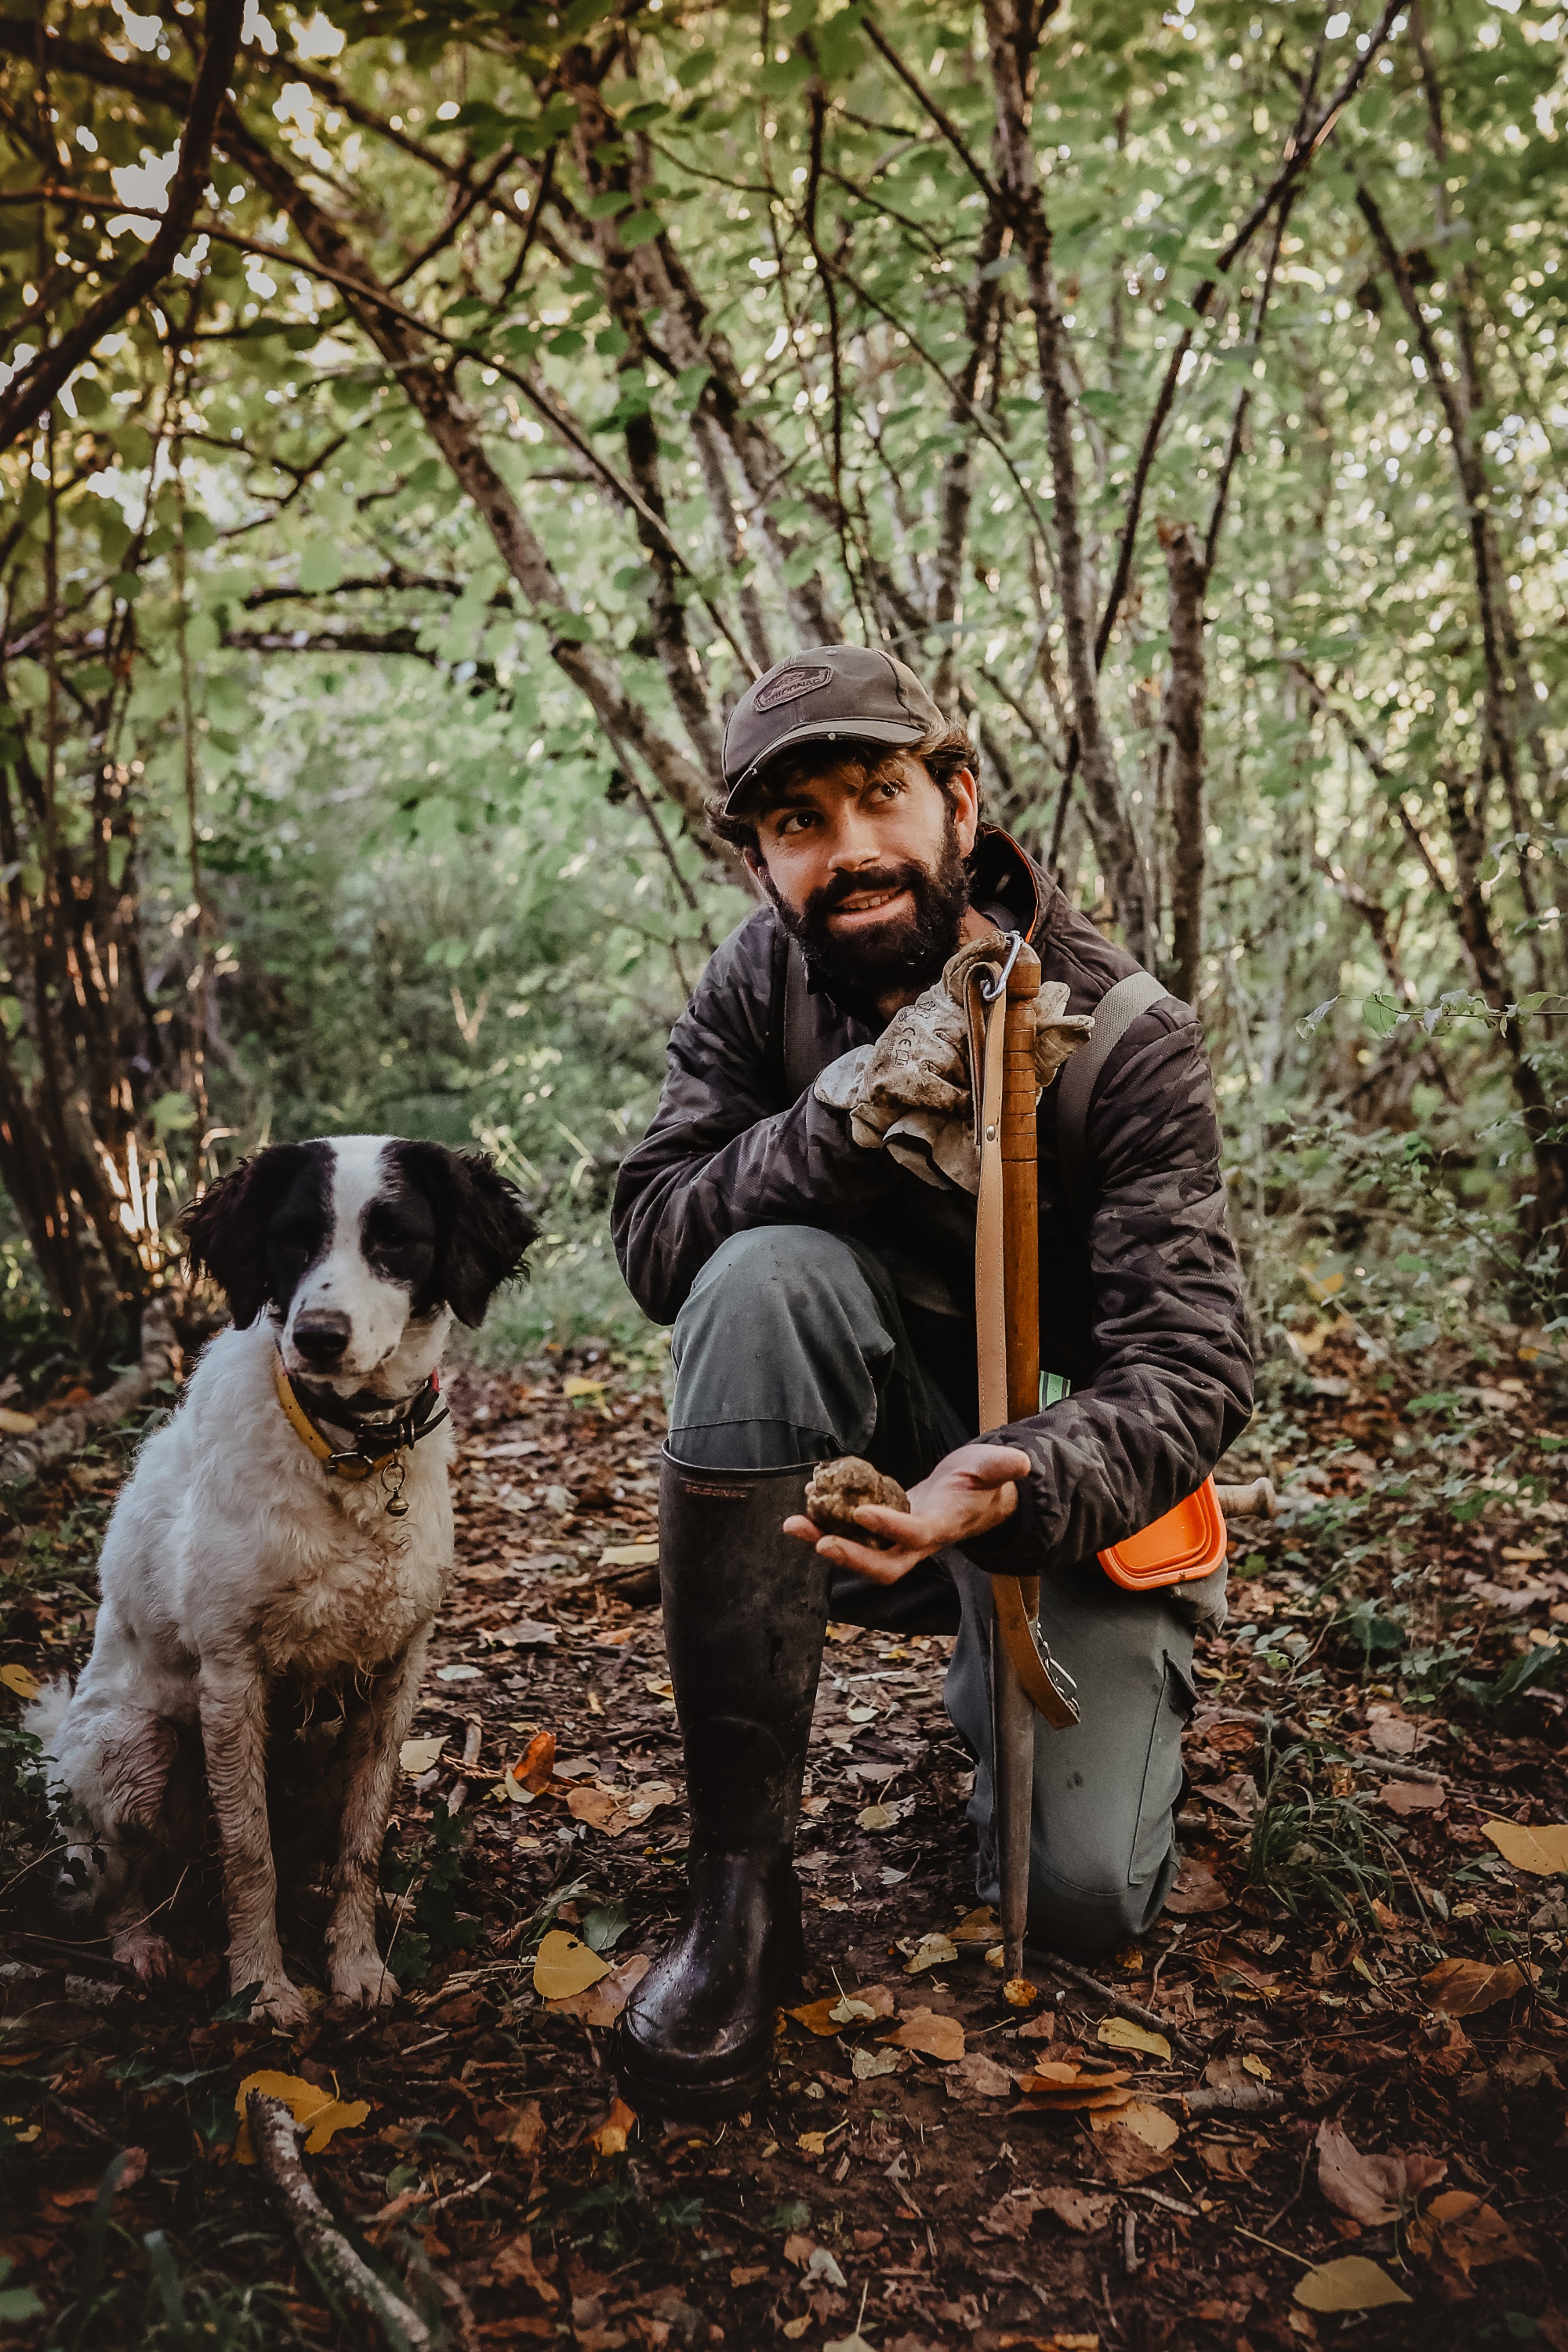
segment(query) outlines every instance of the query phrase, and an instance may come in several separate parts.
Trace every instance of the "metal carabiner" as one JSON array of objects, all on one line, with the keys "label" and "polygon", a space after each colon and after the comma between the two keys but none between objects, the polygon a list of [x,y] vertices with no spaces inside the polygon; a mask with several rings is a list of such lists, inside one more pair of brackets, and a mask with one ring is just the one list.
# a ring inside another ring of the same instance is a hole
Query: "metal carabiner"
[{"label": "metal carabiner", "polygon": [[1005,963],[993,986],[981,982],[981,995],[988,1004],[1004,993],[1013,968],[1025,941],[1023,933],[1017,929],[1007,935],[1012,943]]}]

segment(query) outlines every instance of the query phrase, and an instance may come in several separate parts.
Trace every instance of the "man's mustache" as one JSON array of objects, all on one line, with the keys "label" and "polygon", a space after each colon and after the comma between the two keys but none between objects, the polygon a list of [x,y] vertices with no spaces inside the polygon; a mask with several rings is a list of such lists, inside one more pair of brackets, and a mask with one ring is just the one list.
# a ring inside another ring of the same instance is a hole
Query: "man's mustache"
[{"label": "man's mustache", "polygon": [[918,896],[926,871],[918,862],[909,861],[889,867],[842,874],[812,894],[804,911],[807,923],[828,916],[849,899],[868,893],[914,890]]}]

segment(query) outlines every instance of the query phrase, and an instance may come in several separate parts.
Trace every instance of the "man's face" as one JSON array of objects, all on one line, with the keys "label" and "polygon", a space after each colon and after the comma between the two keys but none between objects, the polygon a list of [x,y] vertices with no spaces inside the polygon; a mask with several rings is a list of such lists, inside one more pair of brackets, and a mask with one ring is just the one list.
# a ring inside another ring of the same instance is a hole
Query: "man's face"
[{"label": "man's face", "polygon": [[962,770],[948,797],[919,761],[897,752],[869,762],[847,761],[800,782],[757,821],[758,854],[748,859],[821,982],[848,1009],[864,1012],[931,983],[957,946],[969,895],[965,865],[978,831],[978,792],[973,774]]}]

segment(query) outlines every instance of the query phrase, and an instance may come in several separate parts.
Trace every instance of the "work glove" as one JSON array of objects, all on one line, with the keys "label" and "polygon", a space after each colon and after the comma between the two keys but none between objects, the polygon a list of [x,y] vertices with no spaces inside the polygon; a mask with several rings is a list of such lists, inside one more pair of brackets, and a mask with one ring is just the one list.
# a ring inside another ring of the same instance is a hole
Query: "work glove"
[{"label": "work glove", "polygon": [[[814,1091],[826,1105],[847,1112],[852,1138],[863,1149],[887,1149],[899,1163],[937,1188],[979,1192],[979,1158],[974,1109],[976,1075],[970,1065],[980,1041],[972,1038],[965,998],[970,976],[977,963],[1000,971],[1009,945],[998,932],[966,944],[947,963],[941,982],[895,1014],[879,1040],[842,1055],[819,1076]],[[1037,1082],[1043,1090],[1092,1028],[1091,1016],[1067,1014],[1068,990],[1061,982],[1044,984],[1036,1001],[1035,1056]]]}]

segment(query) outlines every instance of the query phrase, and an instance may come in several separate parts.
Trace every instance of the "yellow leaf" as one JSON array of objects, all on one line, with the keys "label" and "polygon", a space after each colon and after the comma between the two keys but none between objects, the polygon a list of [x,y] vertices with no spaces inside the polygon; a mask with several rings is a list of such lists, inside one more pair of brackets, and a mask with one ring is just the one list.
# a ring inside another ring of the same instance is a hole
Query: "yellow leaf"
[{"label": "yellow leaf", "polygon": [[1103,2130],[1113,2126],[1124,2127],[1149,2147],[1162,2151],[1173,2146],[1180,2136],[1179,2126],[1170,2115],[1158,2106],[1135,2099],[1121,2107],[1090,2110],[1089,2120],[1092,2130]]},{"label": "yellow leaf", "polygon": [[812,2315],[809,2312],[797,2318],[783,2322],[782,2332],[786,2338],[792,2341],[797,2341],[804,2336],[813,2324]]},{"label": "yellow leaf", "polygon": [[1098,2029],[1098,2038],[1100,2043],[1121,2050],[1134,2050],[1166,2060],[1172,2057],[1171,2046],[1166,2037],[1118,2016],[1102,2019]]},{"label": "yellow leaf", "polygon": [[1241,2062],[1243,2069],[1265,2084],[1273,2080],[1271,2070],[1263,2061],[1254,2055],[1244,2055]]},{"label": "yellow leaf", "polygon": [[542,1941],[533,1969],[533,1990],[545,2000],[563,1999],[586,1990],[610,1973],[610,1963],[566,1930],[556,1928],[548,1932]]},{"label": "yellow leaf", "polygon": [[952,1940],[956,1944],[970,1942],[982,1942],[989,1945],[996,1937],[997,1921],[993,1906],[985,1906],[968,1913],[950,1932]]},{"label": "yellow leaf", "polygon": [[1018,2009],[1030,2008],[1039,1997],[1038,1988],[1026,1978],[1015,1978],[1007,1980],[1003,1987],[1003,1997],[1007,2005]]},{"label": "yellow leaf", "polygon": [[244,2078],[237,2093],[236,2110],[241,2120],[235,2150],[237,2162],[247,2165],[255,2162],[247,2119],[247,2099],[253,2090],[281,2101],[298,2125],[309,2127],[304,2146],[308,2154],[321,2153],[338,2130],[355,2127],[366,2120],[371,2109],[365,2101],[344,2102],[328,2090],[303,2078],[263,2069]]},{"label": "yellow leaf", "polygon": [[629,2135],[637,2121],[637,2114],[616,2096],[604,2124],[589,2136],[589,2143],[602,2158],[625,2153]]},{"label": "yellow leaf", "polygon": [[575,1376],[564,1381],[563,1392],[567,1399],[577,1399],[586,1397],[603,1397],[606,1385],[605,1381]]},{"label": "yellow leaf", "polygon": [[600,1551],[599,1566],[658,1565],[660,1547],[657,1541],[608,1547]]},{"label": "yellow leaf", "polygon": [[1412,2299],[1378,2264],[1363,2257],[1352,2256],[1309,2267],[1294,2285],[1293,2299],[1309,2310],[1327,2313],[1361,2311],[1386,2305],[1410,2303]]},{"label": "yellow leaf", "polygon": [[857,1815],[858,1825],[863,1830],[879,1831],[894,1825],[899,1816],[888,1804],[879,1802],[863,1807]]},{"label": "yellow leaf", "polygon": [[672,1704],[674,1697],[672,1684],[668,1678],[651,1676],[643,1678],[643,1688],[651,1695]]},{"label": "yellow leaf", "polygon": [[10,1436],[26,1436],[35,1433],[38,1425],[35,1416],[7,1409],[0,1409],[0,1433]]},{"label": "yellow leaf", "polygon": [[436,1764],[446,1748],[447,1740],[443,1738],[412,1738],[403,1741],[399,1754],[400,1769],[405,1777],[417,1780]]},{"label": "yellow leaf", "polygon": [[41,1687],[39,1681],[21,1664],[10,1664],[0,1668],[0,1684],[25,1701],[30,1701],[37,1696]]},{"label": "yellow leaf", "polygon": [[1530,1826],[1495,1819],[1482,1824],[1483,1832],[1510,1866],[1539,1875],[1555,1875],[1568,1872],[1568,1822]]},{"label": "yellow leaf", "polygon": [[797,2147],[801,2151],[812,2156],[822,2157],[826,2152],[826,2146],[828,2134],[825,2131],[802,2133],[797,2139]]}]

